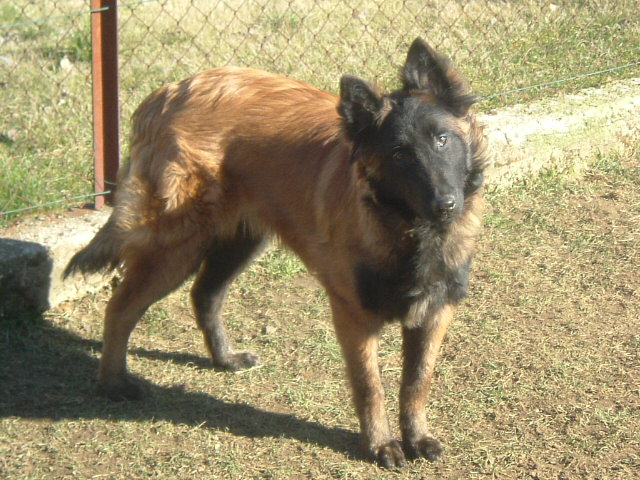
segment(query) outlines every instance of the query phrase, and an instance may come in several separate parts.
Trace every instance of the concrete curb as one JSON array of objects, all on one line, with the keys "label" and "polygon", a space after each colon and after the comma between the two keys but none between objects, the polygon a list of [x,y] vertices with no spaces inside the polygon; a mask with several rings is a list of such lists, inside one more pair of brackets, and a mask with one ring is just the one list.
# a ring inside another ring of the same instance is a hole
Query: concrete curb
[{"label": "concrete curb", "polygon": [[[565,170],[581,170],[595,154],[622,150],[640,137],[640,77],[594,89],[588,89],[573,95],[565,95],[533,104],[510,107],[495,114],[483,115],[479,118],[484,123],[492,161],[485,176],[489,185],[507,185],[524,176],[549,167]],[[62,283],[61,273],[72,254],[88,243],[110,214],[109,208],[102,211],[76,210],[66,213],[25,219],[6,229],[0,229],[0,318],[19,318],[27,312],[42,312],[61,303],[98,290],[110,282],[112,275],[75,276]]]},{"label": "concrete curb", "polygon": [[624,150],[640,137],[640,77],[614,83],[601,88],[586,89],[577,94],[559,96],[553,99],[526,105],[518,105],[502,110],[494,115],[483,115],[479,118],[484,124],[493,163],[488,170],[486,176],[488,184],[509,184],[522,177],[550,167],[566,170],[580,170],[597,154]]},{"label": "concrete curb", "polygon": [[106,221],[110,213],[109,208],[101,211],[83,210],[74,210],[63,214],[45,215],[25,219],[6,229],[0,229],[0,320],[4,318],[18,318],[27,313],[40,313],[67,300],[74,299],[103,288],[114,275],[98,275],[74,276],[63,282],[62,273],[68,261],[75,252],[88,243],[97,231]]}]

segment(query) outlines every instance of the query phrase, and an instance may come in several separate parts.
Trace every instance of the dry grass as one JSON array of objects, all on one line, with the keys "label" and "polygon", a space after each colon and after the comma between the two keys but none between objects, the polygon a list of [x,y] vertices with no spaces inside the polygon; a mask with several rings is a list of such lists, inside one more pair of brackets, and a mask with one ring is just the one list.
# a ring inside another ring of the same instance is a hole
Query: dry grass
[{"label": "dry grass", "polygon": [[[62,306],[32,324],[2,328],[0,348],[0,477],[10,479],[88,478],[375,479],[381,478],[627,480],[637,477],[640,470],[640,336],[639,315],[640,224],[639,152],[620,158],[600,158],[585,176],[574,180],[553,172],[508,189],[490,192],[485,232],[474,268],[471,293],[446,339],[428,412],[434,429],[448,449],[440,463],[417,462],[401,473],[383,471],[361,459],[356,433],[358,429],[323,293],[295,259],[273,249],[238,280],[230,299],[226,316],[235,342],[262,355],[263,366],[234,374],[211,370],[189,309],[186,287],[154,306],[134,333],[130,346],[130,369],[148,381],[152,396],[144,402],[114,404],[93,395],[93,382],[100,345],[101,317],[107,297],[105,293]],[[395,418],[400,359],[397,324],[386,329],[381,356],[390,413]]]}]

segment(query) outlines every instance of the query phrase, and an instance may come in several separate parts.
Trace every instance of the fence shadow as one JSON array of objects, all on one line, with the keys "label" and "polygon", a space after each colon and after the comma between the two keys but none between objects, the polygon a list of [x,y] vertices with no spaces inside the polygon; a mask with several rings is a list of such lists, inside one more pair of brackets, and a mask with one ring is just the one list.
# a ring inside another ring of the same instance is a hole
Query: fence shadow
[{"label": "fence shadow", "polygon": [[[98,361],[88,352],[101,347],[99,342],[85,339],[40,319],[19,331],[9,331],[0,336],[0,417],[17,417],[59,420],[64,419],[117,419],[133,421],[162,420],[177,424],[190,425],[252,438],[282,437],[327,447],[350,457],[362,459],[357,433],[345,429],[329,427],[291,415],[266,411],[244,403],[227,402],[205,393],[186,392],[179,387],[164,387],[146,382],[151,397],[141,402],[129,402],[113,403],[96,395],[94,382]],[[161,360],[195,364],[204,368],[208,360],[198,356],[134,349],[135,354]]]}]

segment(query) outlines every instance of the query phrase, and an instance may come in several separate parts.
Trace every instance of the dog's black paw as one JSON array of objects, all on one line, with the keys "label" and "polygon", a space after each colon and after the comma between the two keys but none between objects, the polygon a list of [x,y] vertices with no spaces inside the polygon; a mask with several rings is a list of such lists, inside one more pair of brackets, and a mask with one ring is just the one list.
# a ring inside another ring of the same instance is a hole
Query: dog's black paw
[{"label": "dog's black paw", "polygon": [[405,467],[407,464],[405,456],[400,443],[396,440],[392,440],[374,449],[374,453],[377,463],[382,467],[386,469],[396,469]]},{"label": "dog's black paw", "polygon": [[119,381],[110,383],[104,382],[100,382],[97,388],[97,393],[113,401],[120,402],[118,401],[139,400],[145,399],[146,391],[142,384],[129,376],[124,376]]},{"label": "dog's black paw", "polygon": [[404,446],[408,457],[412,459],[422,457],[432,462],[437,460],[444,454],[444,449],[440,442],[435,438],[428,435],[426,435],[414,441],[406,442]]},{"label": "dog's black paw", "polygon": [[246,369],[259,365],[261,363],[261,359],[256,355],[248,351],[239,351],[231,353],[224,358],[224,360],[214,360],[214,366],[225,370],[234,371]]}]

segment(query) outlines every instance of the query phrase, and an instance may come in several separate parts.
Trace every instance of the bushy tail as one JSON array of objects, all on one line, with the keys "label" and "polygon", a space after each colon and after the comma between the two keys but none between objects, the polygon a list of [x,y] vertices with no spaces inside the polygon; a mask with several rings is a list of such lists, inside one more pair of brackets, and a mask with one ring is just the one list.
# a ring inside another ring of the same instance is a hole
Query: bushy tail
[{"label": "bushy tail", "polygon": [[76,272],[87,273],[93,273],[105,270],[113,270],[119,265],[120,261],[119,253],[120,247],[120,243],[116,234],[115,223],[112,216],[97,233],[87,246],[76,253],[71,259],[64,270],[63,277],[65,279],[70,275]]}]

